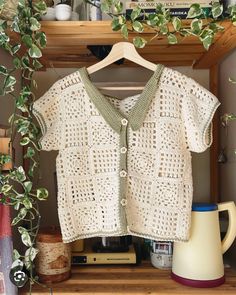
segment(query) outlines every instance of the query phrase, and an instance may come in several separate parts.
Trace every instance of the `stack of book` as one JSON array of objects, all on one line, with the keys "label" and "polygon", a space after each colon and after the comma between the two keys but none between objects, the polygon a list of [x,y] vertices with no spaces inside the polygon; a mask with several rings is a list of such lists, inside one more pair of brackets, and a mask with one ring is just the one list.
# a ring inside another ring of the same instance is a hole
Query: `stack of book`
[{"label": "stack of book", "polygon": [[170,10],[170,15],[178,17],[184,19],[186,18],[190,7],[192,4],[196,3],[200,4],[203,10],[206,17],[209,16],[211,10],[211,6],[212,0],[195,0],[197,1],[191,0],[169,0],[171,1],[165,0],[156,0],[150,1],[146,0],[143,0],[139,1],[130,1],[126,2],[126,16],[128,17],[130,16],[133,9],[137,6],[139,6],[142,10],[142,12],[149,13],[155,13],[157,4],[162,4],[165,8]]}]

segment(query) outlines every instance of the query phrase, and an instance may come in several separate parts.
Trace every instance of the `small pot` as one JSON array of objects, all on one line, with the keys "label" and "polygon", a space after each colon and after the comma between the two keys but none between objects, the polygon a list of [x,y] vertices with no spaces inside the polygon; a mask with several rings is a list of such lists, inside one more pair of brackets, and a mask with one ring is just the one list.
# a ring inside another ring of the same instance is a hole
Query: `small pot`
[{"label": "small pot", "polygon": [[60,21],[67,21],[71,19],[72,11],[72,9],[70,5],[64,4],[58,4],[55,9],[56,11],[56,19]]}]

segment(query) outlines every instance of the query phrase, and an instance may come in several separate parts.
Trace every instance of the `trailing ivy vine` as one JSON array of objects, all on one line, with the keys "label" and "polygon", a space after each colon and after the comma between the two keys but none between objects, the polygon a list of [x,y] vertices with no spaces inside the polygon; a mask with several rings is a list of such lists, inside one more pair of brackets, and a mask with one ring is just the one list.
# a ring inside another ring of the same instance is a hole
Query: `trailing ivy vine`
[{"label": "trailing ivy vine", "polygon": [[[171,16],[170,11],[161,4],[157,4],[155,13],[148,13],[137,5],[129,16],[124,13],[124,4],[119,0],[104,0],[101,4],[101,10],[112,18],[111,26],[114,31],[120,31],[125,40],[129,38],[129,33],[132,32],[137,33],[133,40],[134,45],[139,48],[143,48],[147,42],[160,37],[166,37],[169,44],[176,44],[183,38],[190,35],[194,36],[200,40],[207,51],[213,42],[215,34],[225,29],[218,22],[227,19],[231,19],[234,25],[236,25],[236,5],[230,5],[225,12],[223,9],[223,5],[218,1],[213,1],[209,16],[205,12],[198,3],[192,4],[188,12],[187,18],[192,20],[189,25],[188,23],[179,17]],[[145,39],[141,34],[151,29],[154,32],[150,40]],[[97,1],[89,0],[83,0],[90,4],[99,7]]]},{"label": "trailing ivy vine", "polygon": [[[47,8],[44,1],[20,0],[18,4],[17,12],[11,23],[0,19],[0,47],[9,53],[12,58],[12,67],[8,68],[0,64],[0,75],[3,80],[0,90],[0,96],[8,95],[14,101],[14,111],[9,120],[11,127],[11,143],[13,143],[16,132],[21,136],[20,145],[24,147],[24,157],[29,163],[28,168],[15,167],[6,174],[0,172],[0,203],[12,206],[16,211],[16,215],[11,224],[17,226],[24,248],[23,253],[14,248],[13,255],[13,263],[10,276],[12,281],[20,288],[29,280],[31,294],[31,287],[37,280],[34,263],[38,251],[35,246],[35,242],[39,228],[40,215],[38,202],[46,200],[49,192],[44,188],[35,188],[33,184],[34,173],[38,166],[38,153],[40,149],[39,139],[40,131],[33,121],[32,109],[35,98],[33,90],[37,85],[32,75],[43,66],[39,60],[42,56],[42,50],[46,45],[46,34],[41,31],[40,16],[46,13]],[[113,31],[120,31],[124,38],[128,40],[130,31],[137,33],[133,40],[136,47],[143,48],[147,42],[160,37],[166,37],[170,45],[178,43],[179,39],[189,35],[196,36],[201,42],[207,51],[214,40],[215,34],[224,29],[218,22],[227,18],[236,26],[236,5],[228,7],[227,12],[223,13],[223,5],[217,1],[212,4],[210,17],[206,17],[204,10],[197,4],[192,4],[188,12],[188,18],[192,19],[189,24],[177,17],[172,17],[169,10],[158,4],[155,13],[148,14],[138,6],[133,10],[130,16],[126,16],[123,12],[123,3],[118,0],[104,0],[101,4],[101,10],[112,18],[111,24]],[[0,154],[0,167],[6,163],[13,160],[10,155]],[[154,31],[150,40],[146,40],[141,34],[148,30]],[[21,71],[21,81],[16,80],[15,75],[16,71]],[[0,11],[3,6],[7,0],[0,0]],[[83,0],[95,6],[98,5],[91,0]],[[20,85],[20,90],[16,91],[16,84]]]},{"label": "trailing ivy vine", "polygon": [[[17,226],[24,248],[23,253],[19,253],[18,249],[13,249],[13,263],[10,274],[11,281],[20,288],[29,280],[30,286],[38,279],[35,274],[34,261],[38,251],[35,247],[35,242],[39,227],[40,219],[41,218],[38,207],[38,201],[46,200],[48,196],[48,191],[44,188],[34,188],[33,183],[34,172],[38,165],[37,155],[40,149],[39,139],[40,131],[33,121],[32,107],[34,100],[33,88],[37,87],[36,82],[33,78],[34,72],[40,69],[42,65],[39,60],[42,55],[41,49],[46,46],[46,37],[44,33],[40,31],[41,25],[39,21],[42,14],[45,13],[47,7],[44,1],[32,1],[20,0],[18,3],[17,13],[13,20],[9,23],[5,20],[0,20],[0,47],[9,53],[12,58],[12,67],[8,68],[0,64],[0,73],[3,82],[0,86],[0,96],[8,95],[14,102],[14,111],[9,120],[11,127],[11,144],[14,140],[14,135],[17,131],[21,135],[20,145],[24,147],[24,157],[28,162],[28,170],[21,167],[15,167],[6,174],[0,173],[0,203],[10,205],[16,210],[16,217],[12,220],[12,225]],[[0,154],[0,167],[6,163],[13,160],[9,155]],[[15,74],[15,73],[21,70],[21,81],[16,81]],[[5,1],[0,0],[0,11]],[[19,91],[16,91],[16,84],[20,84]]]}]

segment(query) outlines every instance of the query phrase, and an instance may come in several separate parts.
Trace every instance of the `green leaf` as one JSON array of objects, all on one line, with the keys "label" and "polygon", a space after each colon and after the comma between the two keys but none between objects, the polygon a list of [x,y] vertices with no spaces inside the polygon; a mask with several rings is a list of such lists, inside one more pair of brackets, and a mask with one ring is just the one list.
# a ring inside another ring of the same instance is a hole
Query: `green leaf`
[{"label": "green leaf", "polygon": [[4,33],[0,33],[0,45],[6,44],[6,43],[10,41],[9,37]]},{"label": "green leaf", "polygon": [[120,26],[121,26],[126,23],[126,19],[125,16],[121,15],[119,16],[118,17],[118,18]]},{"label": "green leaf", "polygon": [[179,31],[181,28],[182,23],[180,18],[178,17],[173,17],[172,22],[173,26],[175,30],[175,31]]},{"label": "green leaf", "polygon": [[[26,208],[21,208],[20,211],[17,216],[13,219],[12,224],[12,225],[16,225],[17,224],[22,220],[24,219],[28,212]],[[18,229],[19,231],[19,228]]]},{"label": "green leaf", "polygon": [[42,53],[40,49],[39,49],[34,43],[28,51],[30,57],[33,58],[38,58],[42,57]]},{"label": "green leaf", "polygon": [[27,137],[23,137],[20,142],[20,145],[23,146],[28,145],[30,143],[30,139]]},{"label": "green leaf", "polygon": [[12,185],[10,185],[6,184],[1,187],[1,192],[4,194],[8,192],[12,189]]},{"label": "green leaf", "polygon": [[31,268],[33,263],[32,263],[35,259],[37,255],[39,252],[39,250],[33,247],[30,247],[30,248],[26,250],[25,255],[24,262],[27,269],[30,269]]},{"label": "green leaf", "polygon": [[114,13],[117,14],[121,14],[123,10],[123,3],[121,1],[117,1],[114,6]]},{"label": "green leaf", "polygon": [[141,22],[137,21],[134,21],[132,24],[132,26],[135,31],[140,33],[143,32],[144,28]]},{"label": "green leaf", "polygon": [[15,170],[10,173],[10,178],[14,180],[18,180],[16,181],[22,182],[26,180],[26,177],[25,172],[22,166],[19,167]]},{"label": "green leaf", "polygon": [[18,217],[16,217],[12,220],[11,225],[13,225],[14,226],[20,222],[22,220]]},{"label": "green leaf", "polygon": [[33,185],[31,181],[27,181],[23,183],[25,191],[25,192],[29,193],[31,191],[32,187],[32,185]]},{"label": "green leaf", "polygon": [[215,19],[222,15],[223,11],[223,5],[218,2],[213,2],[212,5],[212,15],[214,19]]},{"label": "green leaf", "polygon": [[[0,18],[0,32],[2,32],[6,31],[7,27],[7,21],[5,20],[1,20]],[[1,7],[0,9],[1,11]]]},{"label": "green leaf", "polygon": [[22,233],[21,236],[22,241],[25,246],[30,247],[32,246],[32,243],[29,233],[26,231]]},{"label": "green leaf", "polygon": [[124,38],[127,39],[128,39],[128,29],[126,24],[124,24],[123,26],[122,24],[121,31],[121,32]]},{"label": "green leaf", "polygon": [[30,198],[25,198],[22,202],[26,209],[28,209],[28,210],[32,208],[32,202],[28,199]]},{"label": "green leaf", "polygon": [[236,14],[232,16],[231,20],[234,26],[236,26]]},{"label": "green leaf", "polygon": [[32,37],[30,35],[26,34],[27,35],[22,36],[22,42],[29,48],[32,46],[33,42]]},{"label": "green leaf", "polygon": [[18,226],[18,230],[20,234],[24,234],[22,233],[27,232],[27,229],[21,226]]},{"label": "green leaf", "polygon": [[157,3],[156,8],[156,13],[159,14],[163,14],[163,8],[164,8],[162,3]]},{"label": "green leaf", "polygon": [[47,43],[47,41],[46,34],[43,32],[38,32],[35,36],[35,38],[37,42],[37,43],[41,48],[45,48]]},{"label": "green leaf", "polygon": [[21,68],[21,62],[19,58],[17,57],[16,56],[13,60],[13,64],[17,70],[18,69]]},{"label": "green leaf", "polygon": [[187,18],[195,18],[201,16],[203,12],[201,8],[200,4],[196,3],[191,5],[189,10],[188,13]]},{"label": "green leaf", "polygon": [[192,20],[191,25],[191,27],[193,34],[197,35],[201,33],[203,22],[202,24],[202,20],[197,19],[193,19],[195,20]]},{"label": "green leaf", "polygon": [[215,33],[219,32],[220,31],[224,31],[224,27],[216,23],[210,23],[209,25],[209,29],[210,29]]},{"label": "green leaf", "polygon": [[47,199],[49,194],[47,190],[44,188],[40,188],[38,189],[37,190],[36,195],[38,199],[39,200],[41,200],[42,201]]},{"label": "green leaf", "polygon": [[119,21],[119,18],[118,17],[114,17],[111,24],[112,25],[112,29],[113,31],[117,31],[121,29],[121,25]]},{"label": "green leaf", "polygon": [[145,46],[147,42],[144,38],[138,36],[134,38],[133,37],[133,41],[134,45],[138,48],[142,48],[145,47]]},{"label": "green leaf", "polygon": [[139,17],[141,13],[141,8],[137,6],[133,9],[133,10],[130,17],[131,17],[132,22],[133,21]]},{"label": "green leaf", "polygon": [[14,55],[18,52],[21,47],[21,45],[19,44],[14,45],[11,49],[12,55]]},{"label": "green leaf", "polygon": [[109,4],[106,0],[102,2],[100,7],[102,12],[104,13],[108,13],[110,9],[110,5]]},{"label": "green leaf", "polygon": [[18,3],[19,8],[25,8],[26,4],[25,0],[19,0]]},{"label": "green leaf", "polygon": [[18,214],[18,217],[22,219],[24,219],[28,212],[29,211],[25,208],[21,208]]},{"label": "green leaf", "polygon": [[26,104],[28,100],[27,96],[25,96],[21,94],[17,99],[16,102],[16,107],[22,111],[23,112],[24,112],[28,111],[27,106]]},{"label": "green leaf", "polygon": [[16,84],[16,80],[15,77],[8,75],[5,79],[4,84],[6,89],[7,88],[11,87]]},{"label": "green leaf", "polygon": [[28,56],[24,56],[23,58],[22,56],[21,63],[22,61],[22,66],[25,68],[29,68],[30,67],[30,63],[29,58]]},{"label": "green leaf", "polygon": [[25,158],[30,158],[34,156],[35,155],[35,151],[32,147],[28,147],[27,152],[25,156]]},{"label": "green leaf", "polygon": [[164,35],[166,35],[167,34],[169,30],[168,31],[168,26],[166,25],[162,25],[160,28],[160,33]]},{"label": "green leaf", "polygon": [[159,19],[157,15],[153,13],[149,14],[147,16],[147,24],[151,26],[156,26],[158,21],[159,21]]},{"label": "green leaf", "polygon": [[206,50],[208,50],[212,43],[214,38],[212,34],[209,34],[205,36],[202,40],[203,45]]},{"label": "green leaf", "polygon": [[157,25],[161,27],[163,26],[167,27],[168,21],[165,17],[166,16],[160,15],[158,15],[158,20]]},{"label": "green leaf", "polygon": [[15,248],[13,251],[13,261],[14,261],[20,258],[21,256],[17,250]]},{"label": "green leaf", "polygon": [[19,33],[20,33],[19,20],[18,18],[14,18],[14,22],[13,20],[11,27],[14,32]]},{"label": "green leaf", "polygon": [[21,203],[22,202],[17,201],[15,205],[14,204],[14,209],[18,211],[20,207]]},{"label": "green leaf", "polygon": [[169,44],[174,44],[178,43],[177,37],[173,34],[171,33],[170,34],[169,33],[167,37],[168,41]]},{"label": "green leaf", "polygon": [[7,68],[2,65],[0,65],[0,74],[4,75],[8,75],[8,73]]},{"label": "green leaf", "polygon": [[45,14],[47,11],[47,6],[45,2],[43,1],[34,1],[33,4],[33,9],[41,14]]},{"label": "green leaf", "polygon": [[2,154],[0,154],[0,166],[5,164],[11,162],[12,159],[10,155]]},{"label": "green leaf", "polygon": [[30,19],[30,25],[31,23],[30,29],[33,31],[38,31],[41,27],[41,25],[36,18],[32,17]]},{"label": "green leaf", "polygon": [[30,269],[32,265],[32,263],[35,259],[37,255],[39,252],[39,250],[33,247],[30,247],[30,248],[26,250],[25,255],[25,257],[24,262],[27,269]]},{"label": "green leaf", "polygon": [[43,65],[36,59],[34,59],[33,62],[33,67],[37,70],[43,67]]},{"label": "green leaf", "polygon": [[30,167],[28,171],[28,175],[31,177],[33,177],[34,173],[34,169],[38,166],[36,162],[34,162]]},{"label": "green leaf", "polygon": [[229,16],[233,16],[236,12],[236,4],[232,4],[234,5],[229,5],[227,8],[227,9],[226,13],[229,14],[231,15]]},{"label": "green leaf", "polygon": [[16,122],[17,131],[23,136],[27,133],[28,133],[30,125],[30,121],[29,121],[25,119],[18,119]]},{"label": "green leaf", "polygon": [[11,269],[15,269],[22,270],[24,265],[22,261],[19,259],[17,259],[12,263],[11,268]]}]

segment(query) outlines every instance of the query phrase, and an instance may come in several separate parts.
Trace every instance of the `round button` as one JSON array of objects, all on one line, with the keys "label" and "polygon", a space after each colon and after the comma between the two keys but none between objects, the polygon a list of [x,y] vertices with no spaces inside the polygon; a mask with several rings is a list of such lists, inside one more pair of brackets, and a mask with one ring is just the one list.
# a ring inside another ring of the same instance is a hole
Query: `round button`
[{"label": "round button", "polygon": [[122,206],[126,206],[127,204],[127,200],[126,199],[122,199],[120,203],[121,203]]},{"label": "round button", "polygon": [[128,120],[124,118],[121,120],[121,122],[123,126],[127,126],[128,122]]},{"label": "round button", "polygon": [[120,177],[126,177],[127,176],[127,172],[125,170],[121,170],[123,171],[120,171]]},{"label": "round button", "polygon": [[124,154],[127,152],[127,148],[126,147],[122,147],[120,150],[121,153]]}]

